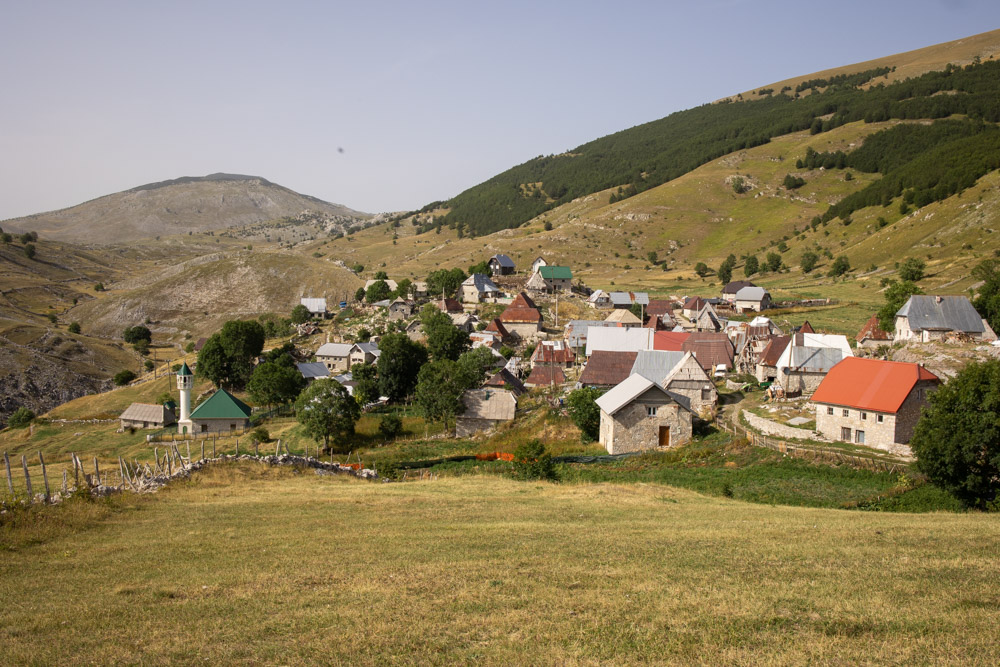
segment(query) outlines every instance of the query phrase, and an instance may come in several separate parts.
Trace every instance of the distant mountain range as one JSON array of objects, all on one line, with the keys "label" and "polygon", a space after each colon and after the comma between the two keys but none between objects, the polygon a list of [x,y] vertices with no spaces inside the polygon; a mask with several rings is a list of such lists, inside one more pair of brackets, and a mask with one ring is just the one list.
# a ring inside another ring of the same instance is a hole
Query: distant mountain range
[{"label": "distant mountain range", "polygon": [[185,177],[143,185],[121,192],[101,197],[69,208],[8,220],[3,223],[4,230],[13,232],[36,231],[43,237],[61,241],[88,244],[110,244],[160,236],[211,231],[297,216],[304,212],[317,214],[346,226],[354,222],[369,219],[371,215],[300,193],[257,176],[217,173],[202,177]]}]

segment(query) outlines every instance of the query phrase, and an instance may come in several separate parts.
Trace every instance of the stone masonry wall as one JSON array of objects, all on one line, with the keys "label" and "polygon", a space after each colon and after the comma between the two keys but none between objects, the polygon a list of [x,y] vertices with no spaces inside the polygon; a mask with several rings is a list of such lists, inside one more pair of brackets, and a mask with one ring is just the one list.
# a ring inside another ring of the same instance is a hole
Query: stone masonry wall
[{"label": "stone masonry wall", "polygon": [[601,442],[610,454],[616,454],[654,449],[658,446],[659,426],[666,426],[670,427],[670,446],[674,447],[689,441],[692,435],[691,413],[674,404],[659,405],[656,417],[648,417],[645,405],[637,402],[626,407],[613,416],[601,411]]},{"label": "stone masonry wall", "polygon": [[[864,446],[881,450],[900,455],[910,455],[910,449],[906,444],[895,442],[896,422],[896,415],[889,413],[882,413],[883,423],[878,424],[878,413],[839,406],[829,406],[825,404],[817,404],[817,430],[832,441],[841,441],[841,428],[851,428],[850,442],[854,443],[856,431],[861,430],[865,433]],[[828,414],[828,407],[833,407],[833,415]],[[842,415],[845,409],[849,412],[847,416]],[[860,418],[865,411],[865,419]]]},{"label": "stone masonry wall", "polygon": [[766,435],[771,435],[776,437],[794,439],[824,439],[814,431],[792,427],[764,418],[746,410],[742,410],[742,415],[749,425],[756,430]]}]

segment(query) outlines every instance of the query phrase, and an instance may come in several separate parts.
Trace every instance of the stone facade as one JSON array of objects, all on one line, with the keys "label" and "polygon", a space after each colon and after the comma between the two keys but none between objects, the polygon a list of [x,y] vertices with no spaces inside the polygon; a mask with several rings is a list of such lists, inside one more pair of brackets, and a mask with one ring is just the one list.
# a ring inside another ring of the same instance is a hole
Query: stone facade
[{"label": "stone facade", "polygon": [[[195,433],[229,433],[235,430],[246,429],[249,424],[249,419],[229,418],[224,419],[200,419],[190,420],[192,424],[190,432]],[[187,430],[182,430],[181,433],[187,433]]]},{"label": "stone facade", "polygon": [[[602,409],[600,425],[600,442],[610,454],[616,454],[653,449],[659,447],[661,427],[668,429],[667,447],[675,447],[689,441],[692,436],[692,414],[655,388],[640,396],[612,416]],[[651,410],[656,410],[654,415],[649,414]]]},{"label": "stone facade", "polygon": [[929,392],[935,390],[937,383],[929,381],[921,381],[916,384],[896,413],[882,413],[820,403],[816,403],[816,417],[817,431],[831,440],[852,442],[902,455],[910,455],[910,450],[907,445],[912,437],[915,426],[920,416],[921,409],[926,403]]},{"label": "stone facade", "polygon": [[692,412],[703,418],[707,418],[714,414],[718,401],[718,392],[715,386],[695,357],[690,356],[675,368],[665,380],[665,389],[669,391],[683,396],[689,399]]},{"label": "stone facade", "polygon": [[760,416],[746,410],[742,410],[742,416],[751,427],[766,435],[770,435],[782,438],[795,439],[827,439],[812,430],[797,428],[773,421]]},{"label": "stone facade", "polygon": [[804,394],[810,394],[815,392],[827,374],[823,372],[811,372],[799,370],[793,370],[789,369],[789,373],[780,377],[779,384],[788,392],[800,392]]},{"label": "stone facade", "polygon": [[503,322],[504,326],[510,334],[517,337],[522,340],[529,340],[538,335],[541,330],[541,322]]}]

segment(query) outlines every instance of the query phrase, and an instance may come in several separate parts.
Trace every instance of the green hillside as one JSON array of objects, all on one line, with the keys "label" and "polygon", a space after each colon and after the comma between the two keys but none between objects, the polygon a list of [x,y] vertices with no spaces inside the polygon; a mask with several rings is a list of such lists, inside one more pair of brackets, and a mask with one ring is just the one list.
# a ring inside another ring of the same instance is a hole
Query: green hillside
[{"label": "green hillside", "polygon": [[991,124],[1000,121],[1000,62],[988,61],[926,73],[918,77],[885,85],[881,80],[893,70],[886,66],[861,72],[807,80],[788,90],[775,92],[758,99],[704,105],[592,141],[560,155],[540,156],[463,192],[445,204],[449,211],[442,220],[449,226],[480,235],[518,226],[543,212],[580,197],[613,187],[615,198],[628,197],[670,181],[724,155],[764,144],[776,137],[807,129],[816,134],[856,121],[875,122],[893,119],[936,119],[958,114]]}]

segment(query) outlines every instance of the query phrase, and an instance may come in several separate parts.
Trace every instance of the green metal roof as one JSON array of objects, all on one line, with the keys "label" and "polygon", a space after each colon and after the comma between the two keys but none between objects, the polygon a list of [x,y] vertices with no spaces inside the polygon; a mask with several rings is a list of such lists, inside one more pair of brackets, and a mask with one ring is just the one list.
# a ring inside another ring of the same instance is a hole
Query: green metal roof
[{"label": "green metal roof", "polygon": [[198,419],[245,419],[251,416],[251,408],[224,389],[220,389],[205,401],[196,407],[189,417],[193,420]]},{"label": "green metal roof", "polygon": [[539,272],[544,279],[555,279],[572,280],[572,274],[570,268],[565,266],[543,266],[539,268]]},{"label": "green metal roof", "polygon": [[177,374],[181,376],[189,376],[193,375],[193,374],[185,361],[182,366],[179,370]]}]

